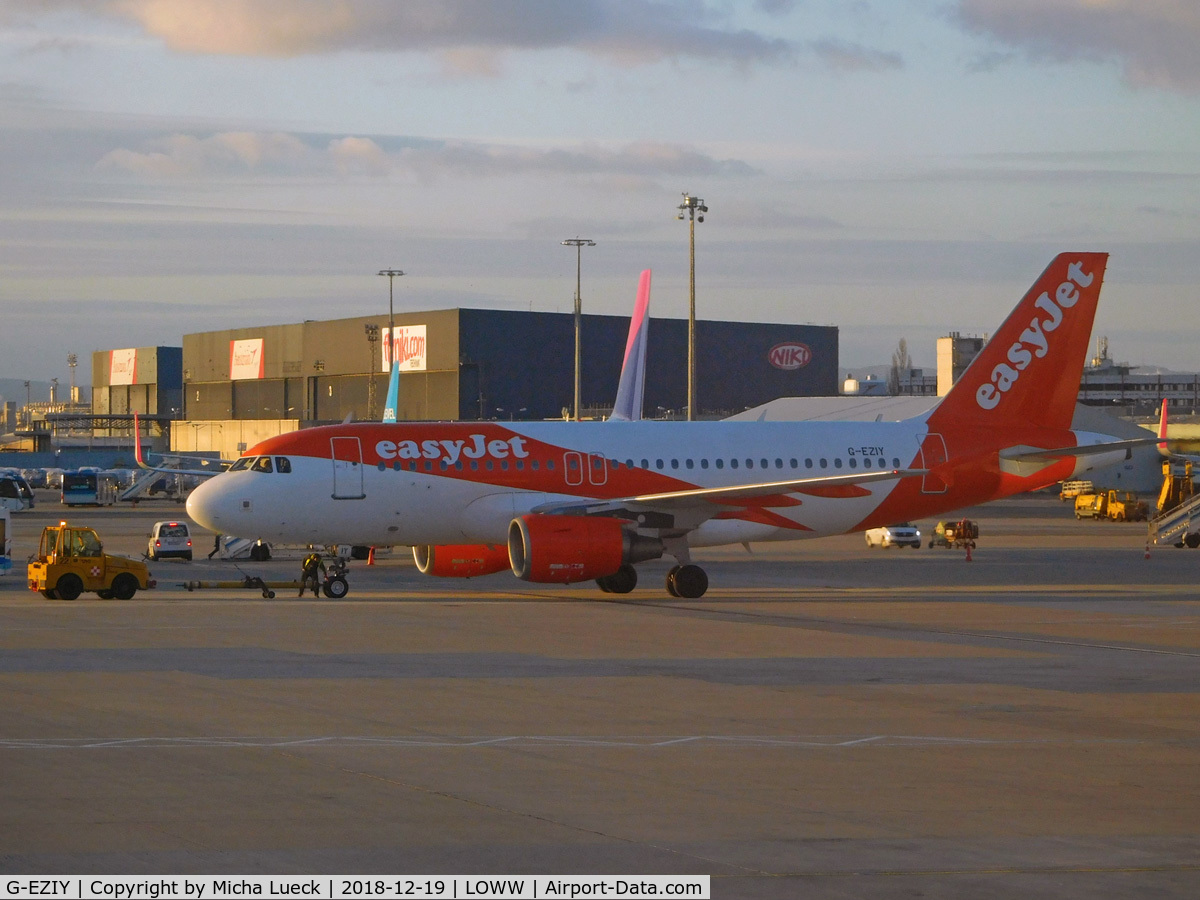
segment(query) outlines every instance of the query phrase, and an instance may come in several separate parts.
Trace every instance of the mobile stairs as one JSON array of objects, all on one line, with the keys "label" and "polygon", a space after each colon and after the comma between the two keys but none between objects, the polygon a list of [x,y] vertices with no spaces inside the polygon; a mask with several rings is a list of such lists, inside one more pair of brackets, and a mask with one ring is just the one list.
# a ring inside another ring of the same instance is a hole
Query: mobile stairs
[{"label": "mobile stairs", "polygon": [[1182,504],[1157,515],[1149,523],[1149,537],[1155,545],[1165,545],[1186,546],[1193,549],[1200,548],[1200,494],[1195,494]]}]

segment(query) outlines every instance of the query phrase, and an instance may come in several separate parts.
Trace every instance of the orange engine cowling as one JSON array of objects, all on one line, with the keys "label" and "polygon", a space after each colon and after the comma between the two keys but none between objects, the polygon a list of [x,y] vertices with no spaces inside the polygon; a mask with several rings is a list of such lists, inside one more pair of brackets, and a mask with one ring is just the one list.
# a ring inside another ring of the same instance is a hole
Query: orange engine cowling
[{"label": "orange engine cowling", "polygon": [[542,583],[574,583],[614,574],[624,564],[659,558],[664,551],[660,539],[643,536],[622,527],[621,521],[616,518],[530,514],[513,520],[509,529],[508,553],[513,573],[523,580]]},{"label": "orange engine cowling", "polygon": [[413,547],[413,557],[419,571],[423,574],[440,577],[462,577],[466,578],[495,573],[510,568],[508,549],[503,545],[421,545]]}]

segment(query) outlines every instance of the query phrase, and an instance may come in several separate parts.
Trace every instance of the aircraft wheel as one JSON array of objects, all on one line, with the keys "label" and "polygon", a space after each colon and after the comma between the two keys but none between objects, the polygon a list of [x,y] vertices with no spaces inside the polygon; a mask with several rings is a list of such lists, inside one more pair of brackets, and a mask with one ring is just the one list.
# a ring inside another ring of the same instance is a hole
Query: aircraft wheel
[{"label": "aircraft wheel", "polygon": [[111,595],[117,599],[122,600],[129,600],[133,598],[138,588],[138,584],[136,578],[132,575],[128,573],[122,573],[115,578],[112,584]]},{"label": "aircraft wheel", "polygon": [[625,564],[620,567],[617,572],[605,577],[606,584],[602,585],[602,589],[615,594],[628,594],[636,587],[638,575],[635,568],[631,565]]},{"label": "aircraft wheel", "polygon": [[83,584],[81,579],[76,575],[72,573],[67,573],[60,577],[56,585],[55,590],[61,600],[72,601],[78,598],[83,591]]},{"label": "aircraft wheel", "polygon": [[1184,538],[1184,542],[1188,548],[1195,549],[1200,548],[1200,532],[1194,532],[1189,534]]},{"label": "aircraft wheel", "polygon": [[673,597],[680,597],[676,583],[676,575],[682,567],[677,565],[670,569],[666,577],[666,588],[669,594]]},{"label": "aircraft wheel", "polygon": [[346,596],[349,590],[347,580],[341,576],[334,576],[326,581],[321,588],[327,598],[336,599],[340,599]]},{"label": "aircraft wheel", "polygon": [[601,591],[605,593],[611,593],[612,589],[609,582],[610,576],[602,576],[594,580]]},{"label": "aircraft wheel", "polygon": [[675,574],[675,588],[680,597],[690,599],[698,598],[704,595],[708,587],[708,578],[703,569],[698,566],[690,564],[679,567]]}]

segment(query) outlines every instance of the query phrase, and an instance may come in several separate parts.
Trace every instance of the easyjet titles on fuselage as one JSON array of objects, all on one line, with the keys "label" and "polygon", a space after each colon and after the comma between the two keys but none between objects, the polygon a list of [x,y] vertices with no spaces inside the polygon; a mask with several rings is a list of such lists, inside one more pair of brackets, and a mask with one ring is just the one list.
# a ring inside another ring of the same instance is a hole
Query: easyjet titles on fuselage
[{"label": "easyjet titles on fuselage", "polygon": [[1093,284],[1094,274],[1082,272],[1082,263],[1076,262],[1068,265],[1067,280],[1058,285],[1053,300],[1046,291],[1033,304],[1050,317],[1042,320],[1035,314],[1024,331],[1019,336],[1020,340],[1012,344],[1007,353],[1008,364],[1000,363],[993,368],[989,381],[978,387],[975,400],[982,409],[991,410],[997,407],[1005,394],[1018,382],[1021,373],[1029,366],[1035,356],[1040,359],[1047,355],[1049,348],[1049,334],[1057,329],[1064,319],[1064,310],[1074,307],[1080,298],[1079,288],[1085,288]]},{"label": "easyjet titles on fuselage", "polygon": [[424,459],[435,460],[444,458],[448,464],[453,465],[462,457],[469,459],[479,459],[487,456],[495,459],[526,458],[531,455],[525,448],[526,438],[515,435],[505,440],[497,439],[488,440],[484,434],[470,434],[468,440],[431,439],[422,441],[402,440],[397,442],[382,440],[376,443],[375,449],[380,459],[406,459],[411,460]]}]

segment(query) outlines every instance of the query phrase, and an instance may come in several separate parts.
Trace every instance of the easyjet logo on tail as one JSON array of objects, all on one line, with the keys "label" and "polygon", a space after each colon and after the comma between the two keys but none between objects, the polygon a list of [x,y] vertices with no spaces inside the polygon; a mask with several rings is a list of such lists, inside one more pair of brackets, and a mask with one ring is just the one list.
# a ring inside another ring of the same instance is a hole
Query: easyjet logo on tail
[{"label": "easyjet logo on tail", "polygon": [[[1094,273],[1083,273],[1083,263],[1077,262],[1068,265],[1067,280],[1058,285],[1053,298],[1044,291],[1033,304],[1037,310],[1025,329],[1007,351],[1007,362],[996,364],[990,375],[990,380],[979,387],[976,396],[977,403],[982,409],[991,410],[997,407],[1005,394],[1015,386],[1024,370],[1030,365],[1034,357],[1044,358],[1049,350],[1050,334],[1058,328],[1065,318],[1064,310],[1073,308],[1081,297],[1079,288],[1087,288],[1094,280]],[[1041,313],[1045,313],[1047,317],[1042,319]]]}]

